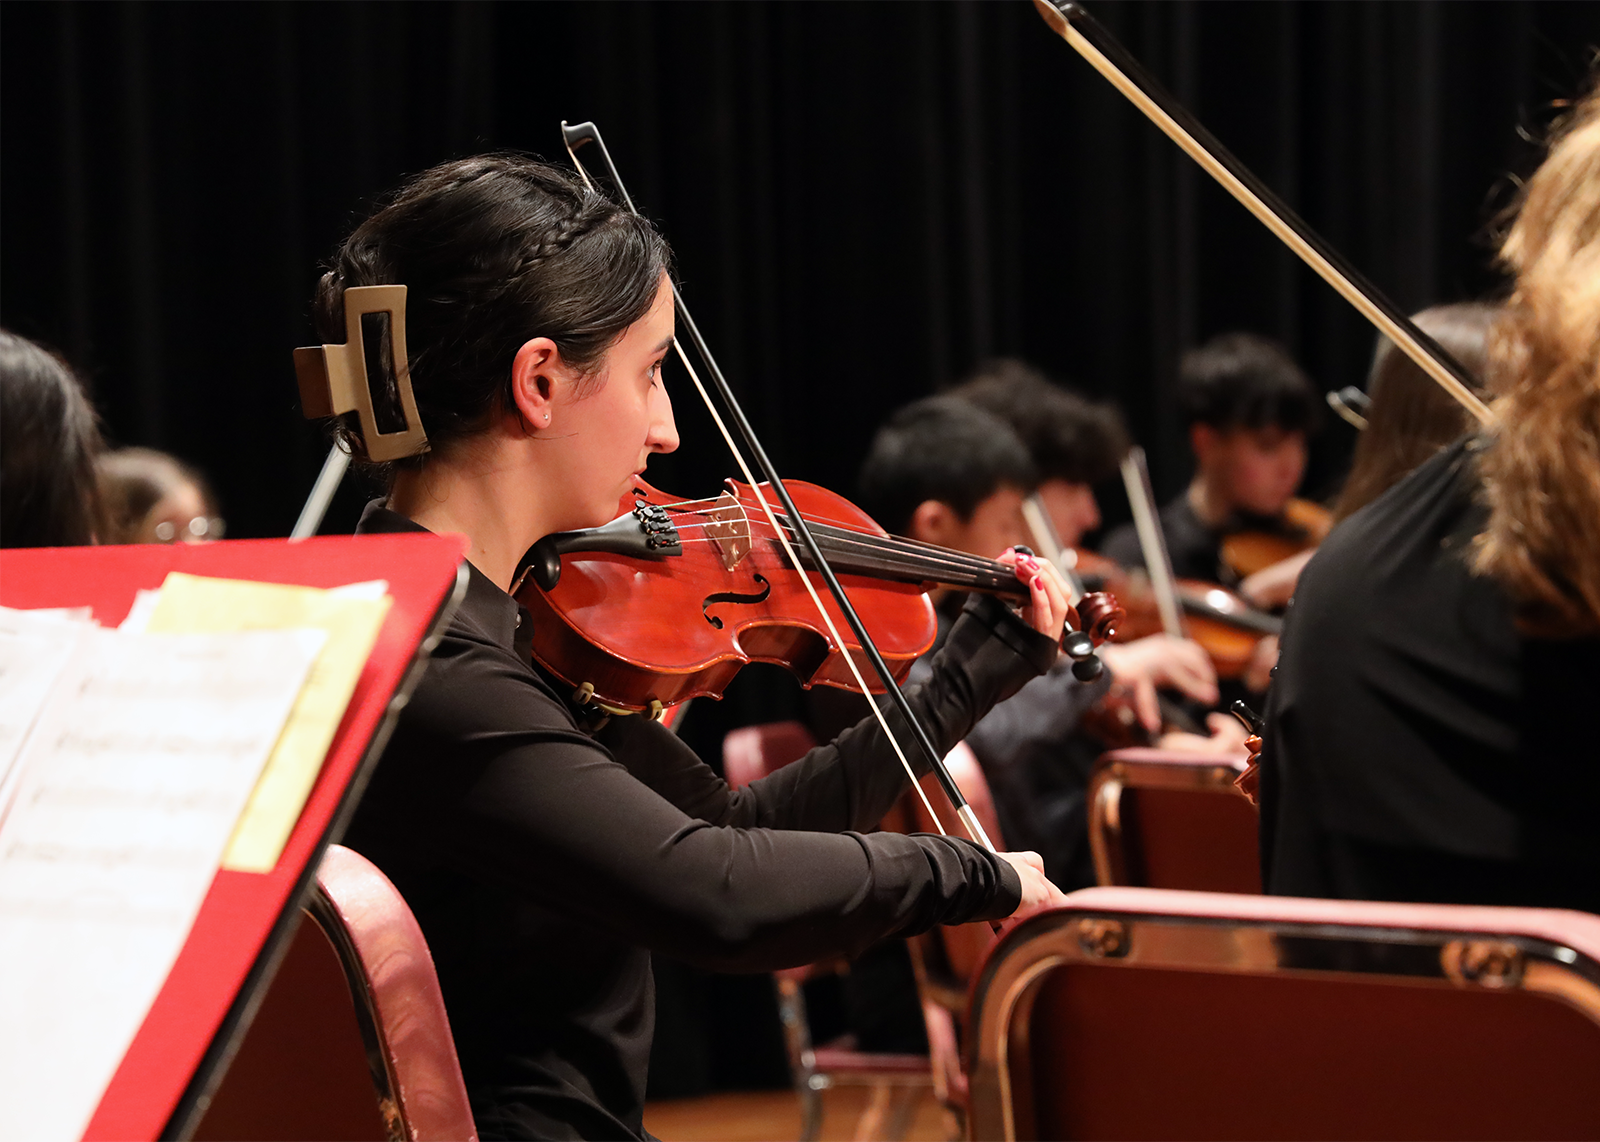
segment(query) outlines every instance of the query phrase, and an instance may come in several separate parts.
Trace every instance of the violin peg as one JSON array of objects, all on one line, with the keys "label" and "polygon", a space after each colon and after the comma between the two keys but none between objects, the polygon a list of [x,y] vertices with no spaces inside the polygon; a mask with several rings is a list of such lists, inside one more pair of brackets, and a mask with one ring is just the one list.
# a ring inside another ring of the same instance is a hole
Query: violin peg
[{"label": "violin peg", "polygon": [[1262,731],[1263,725],[1262,719],[1242,700],[1236,700],[1230,705],[1229,710],[1244,726],[1251,736],[1259,737]]},{"label": "violin peg", "polygon": [[1091,682],[1098,678],[1103,671],[1103,665],[1096,655],[1090,654],[1088,657],[1074,661],[1071,670],[1074,677],[1082,682]]},{"label": "violin peg", "polygon": [[1092,657],[1094,653],[1094,644],[1089,635],[1079,630],[1067,630],[1064,634],[1062,640],[1062,648],[1069,657],[1079,661]]}]

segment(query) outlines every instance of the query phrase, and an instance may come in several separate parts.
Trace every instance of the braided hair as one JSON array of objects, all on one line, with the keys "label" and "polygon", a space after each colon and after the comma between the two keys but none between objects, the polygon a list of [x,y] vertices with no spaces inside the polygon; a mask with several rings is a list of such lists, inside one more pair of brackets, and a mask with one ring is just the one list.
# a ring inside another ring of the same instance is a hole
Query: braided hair
[{"label": "braided hair", "polygon": [[[546,336],[557,344],[565,364],[596,380],[607,348],[650,309],[663,271],[670,271],[670,250],[654,226],[590,189],[572,175],[526,156],[488,154],[438,165],[409,181],[344,241],[318,285],[312,319],[323,342],[345,340],[343,290],[353,286],[395,284],[407,285],[406,338],[413,393],[432,450],[442,450],[485,429],[497,414],[510,407],[511,366],[517,350],[532,337]],[[382,424],[386,405],[397,405],[392,375],[375,403]],[[335,430],[347,436],[359,431],[350,415]],[[395,463],[420,466],[421,456]]]}]

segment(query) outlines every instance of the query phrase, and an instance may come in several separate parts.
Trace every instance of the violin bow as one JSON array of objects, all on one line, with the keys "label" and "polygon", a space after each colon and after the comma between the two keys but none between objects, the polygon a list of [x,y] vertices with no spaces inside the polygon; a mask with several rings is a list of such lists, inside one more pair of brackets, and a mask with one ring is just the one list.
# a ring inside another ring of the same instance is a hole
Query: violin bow
[{"label": "violin bow", "polygon": [[289,536],[290,540],[299,541],[316,535],[335,494],[350,464],[352,457],[338,442],[333,442],[312,489],[303,505]]},{"label": "violin bow", "polygon": [[1181,638],[1186,637],[1178,601],[1175,576],[1150,481],[1144,450],[1136,445],[1130,448],[1121,465],[1121,472],[1132,511],[1134,523],[1164,631],[1170,636]]},{"label": "violin bow", "polygon": [[[833,571],[756,434],[673,282],[672,289],[677,314],[728,414],[755,463],[777,497],[794,532],[827,587],[899,713],[910,728],[916,744],[969,835],[991,853],[996,850],[902,692]],[[673,346],[755,495],[787,556],[795,568],[804,568],[749,464],[677,337]],[[944,830],[881,707],[871,700],[865,680],[809,577],[801,570],[801,579],[887,738],[942,835]],[[604,170],[627,210],[636,215],[640,214],[618,173],[597,127],[591,121],[572,125],[562,122],[562,133],[570,158],[586,184],[596,189],[576,151],[593,143]]]},{"label": "violin bow", "polygon": [[1143,68],[1136,59],[1079,4],[1068,0],[1034,0],[1035,7],[1050,27],[1287,246],[1485,426],[1493,422],[1489,407],[1472,391],[1476,382],[1471,373],[1417,326],[1243,164]]},{"label": "violin bow", "polygon": [[1076,569],[1076,552],[1064,546],[1039,494],[1036,490],[1023,501],[1021,510],[1036,552],[1054,565],[1060,571],[1068,586],[1069,603],[1076,607],[1086,594],[1086,587]]}]

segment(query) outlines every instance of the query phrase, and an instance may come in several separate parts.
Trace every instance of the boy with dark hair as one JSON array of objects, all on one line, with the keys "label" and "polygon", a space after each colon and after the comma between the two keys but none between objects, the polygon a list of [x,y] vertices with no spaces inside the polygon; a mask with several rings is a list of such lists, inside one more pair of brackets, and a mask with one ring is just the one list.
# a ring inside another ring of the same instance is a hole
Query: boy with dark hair
[{"label": "boy with dark hair", "polygon": [[[1180,367],[1178,393],[1196,463],[1196,474],[1185,492],[1164,507],[1159,514],[1176,576],[1228,583],[1235,577],[1222,564],[1220,553],[1223,538],[1242,530],[1281,530],[1281,514],[1302,481],[1307,458],[1307,437],[1318,425],[1320,406],[1316,391],[1302,370],[1275,341],[1253,334],[1238,332],[1220,335],[1184,356]],[[1142,566],[1144,561],[1135,529],[1129,524],[1115,530],[1103,546],[1103,553],[1127,566]]]},{"label": "boy with dark hair", "polygon": [[1027,449],[1004,422],[993,415],[951,396],[922,399],[897,411],[876,435],[859,477],[859,505],[891,533],[992,556],[1012,546],[1026,543],[1028,534],[1020,506],[1039,481]]},{"label": "boy with dark hair", "polygon": [[985,362],[974,375],[950,392],[1005,420],[1024,444],[1040,474],[1037,494],[1064,546],[1075,547],[1084,534],[1098,527],[1101,519],[1091,486],[1116,474],[1130,442],[1117,410],[1110,406],[1095,404],[1053,383],[1032,366],[1013,358]]},{"label": "boy with dark hair", "polygon": [[[973,376],[949,392],[1003,419],[1026,446],[1040,476],[1035,494],[1050,520],[1063,547],[1077,549],[1086,533],[1099,526],[1101,518],[1092,485],[1116,475],[1131,443],[1118,411],[1112,406],[1094,403],[1051,382],[1042,372],[1017,359],[1001,359],[984,363]],[[1113,643],[1102,648],[1100,657],[1116,682],[1135,691],[1135,704],[1152,733],[1160,729],[1157,687],[1173,687],[1206,706],[1217,701],[1216,675],[1205,650],[1191,640],[1155,635],[1129,643]]]}]

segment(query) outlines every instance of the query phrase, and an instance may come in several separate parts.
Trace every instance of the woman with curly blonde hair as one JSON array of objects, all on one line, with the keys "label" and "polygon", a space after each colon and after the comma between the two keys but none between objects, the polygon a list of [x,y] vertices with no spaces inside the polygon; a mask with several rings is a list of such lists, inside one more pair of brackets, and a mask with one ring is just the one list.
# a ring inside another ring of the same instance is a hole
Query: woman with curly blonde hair
[{"label": "woman with curly blonde hair", "polygon": [[1491,516],[1478,546],[1476,565],[1502,583],[1516,599],[1523,628],[1558,638],[1600,633],[1600,92],[1599,88],[1575,110],[1560,141],[1528,186],[1516,221],[1501,249],[1503,261],[1516,273],[1516,286],[1490,342],[1498,376],[1495,439],[1479,462]]},{"label": "woman with curly blonde hair", "polygon": [[1599,90],[1576,105],[1532,179],[1500,252],[1516,283],[1490,338],[1491,429],[1449,446],[1335,528],[1300,580],[1267,713],[1261,773],[1263,870],[1268,892],[1369,899],[1564,906],[1600,912],[1600,772],[1594,744],[1593,703],[1600,690],[1600,94]]}]

